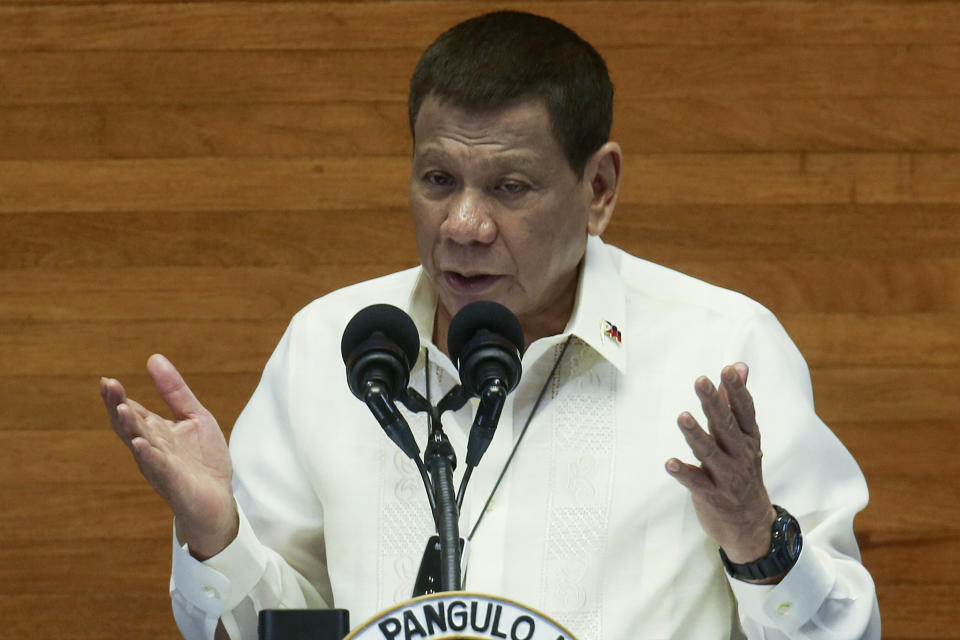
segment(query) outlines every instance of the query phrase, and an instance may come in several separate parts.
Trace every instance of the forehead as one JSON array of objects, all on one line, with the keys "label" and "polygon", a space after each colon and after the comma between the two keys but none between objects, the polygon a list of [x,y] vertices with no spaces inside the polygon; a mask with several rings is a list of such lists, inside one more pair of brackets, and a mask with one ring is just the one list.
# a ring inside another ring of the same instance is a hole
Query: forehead
[{"label": "forehead", "polygon": [[538,163],[547,160],[565,159],[562,149],[554,137],[549,113],[545,104],[537,99],[521,101],[497,110],[481,111],[467,110],[431,96],[424,100],[414,125],[414,160],[423,160],[433,157],[465,154],[476,156],[509,158],[518,162]]}]

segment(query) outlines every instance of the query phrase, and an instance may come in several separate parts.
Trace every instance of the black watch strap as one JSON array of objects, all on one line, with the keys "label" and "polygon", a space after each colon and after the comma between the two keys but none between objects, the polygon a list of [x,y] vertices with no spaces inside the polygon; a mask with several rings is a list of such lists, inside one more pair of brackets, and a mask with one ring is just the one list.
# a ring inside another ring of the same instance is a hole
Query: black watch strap
[{"label": "black watch strap", "polygon": [[777,515],[771,531],[771,545],[769,554],[757,560],[747,563],[737,564],[730,561],[723,549],[719,550],[720,556],[726,570],[731,577],[742,580],[763,580],[786,574],[797,563],[802,547],[802,539],[799,523],[789,512],[777,505],[773,505]]}]

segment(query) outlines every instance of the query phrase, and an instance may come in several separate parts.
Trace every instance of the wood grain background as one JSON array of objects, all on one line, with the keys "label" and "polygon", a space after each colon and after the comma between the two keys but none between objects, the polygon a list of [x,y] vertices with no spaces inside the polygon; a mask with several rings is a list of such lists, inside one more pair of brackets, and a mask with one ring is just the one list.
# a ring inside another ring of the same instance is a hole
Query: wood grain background
[{"label": "wood grain background", "polygon": [[170,525],[166,507],[143,482],[127,452],[109,430],[97,391],[99,375],[119,377],[136,397],[155,398],[143,365],[150,352],[165,352],[225,426],[234,421],[291,314],[306,302],[340,285],[413,265],[416,260],[405,200],[409,144],[405,114],[406,83],[421,49],[457,20],[503,6],[532,9],[573,26],[606,56],[617,88],[615,135],[626,151],[624,191],[607,240],[640,255],[749,294],[776,312],[809,360],[820,413],[859,459],[871,487],[872,503],[856,522],[864,557],[878,584],[885,639],[960,639],[954,624],[960,595],[960,470],[956,461],[960,362],[960,3],[904,0],[811,2],[790,0],[488,3],[441,2],[67,1],[0,0],[0,570],[0,638],[177,638],[167,599]]}]

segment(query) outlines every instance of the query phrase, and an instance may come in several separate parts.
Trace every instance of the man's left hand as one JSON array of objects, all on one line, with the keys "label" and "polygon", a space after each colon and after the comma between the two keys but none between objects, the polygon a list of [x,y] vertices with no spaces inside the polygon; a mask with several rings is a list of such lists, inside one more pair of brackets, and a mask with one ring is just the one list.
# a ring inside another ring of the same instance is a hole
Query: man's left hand
[{"label": "man's left hand", "polygon": [[690,491],[699,520],[709,537],[723,549],[731,561],[738,564],[756,561],[770,552],[771,530],[776,515],[762,480],[760,437],[752,398],[745,386],[749,370],[746,364],[739,362],[722,370],[720,389],[715,388],[709,378],[702,376],[695,381],[695,389],[708,422],[708,432],[703,430],[691,414],[685,411],[677,418],[681,431],[700,465],[689,465],[674,457],[666,462],[666,470]]}]

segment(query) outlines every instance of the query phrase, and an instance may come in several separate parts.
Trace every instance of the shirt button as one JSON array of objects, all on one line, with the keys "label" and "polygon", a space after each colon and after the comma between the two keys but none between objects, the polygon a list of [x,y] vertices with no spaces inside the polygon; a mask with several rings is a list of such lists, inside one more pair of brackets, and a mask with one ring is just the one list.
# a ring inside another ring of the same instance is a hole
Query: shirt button
[{"label": "shirt button", "polygon": [[215,588],[211,586],[204,586],[202,589],[204,593],[208,598],[217,599],[219,600],[221,596],[220,595],[219,591]]},{"label": "shirt button", "polygon": [[785,616],[789,614],[792,604],[791,602],[784,602],[779,605],[776,610],[776,614],[779,616]]}]

